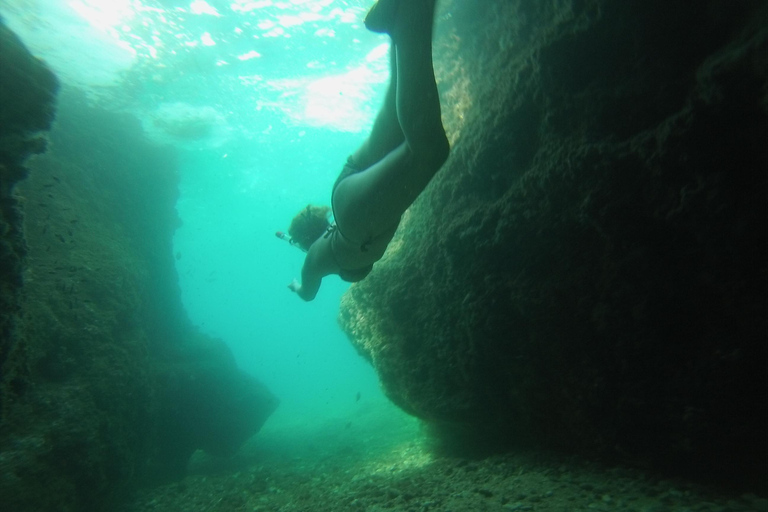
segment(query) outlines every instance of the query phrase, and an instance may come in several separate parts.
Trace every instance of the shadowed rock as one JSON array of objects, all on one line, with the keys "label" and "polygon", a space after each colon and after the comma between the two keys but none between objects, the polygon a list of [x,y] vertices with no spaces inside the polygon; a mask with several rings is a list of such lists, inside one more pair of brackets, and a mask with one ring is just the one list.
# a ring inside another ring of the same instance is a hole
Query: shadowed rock
[{"label": "shadowed rock", "polygon": [[489,442],[492,448],[527,443],[743,483],[748,480],[764,485],[767,459],[766,301],[768,272],[766,190],[768,123],[768,43],[765,2],[626,1],[508,2],[477,3],[445,1],[440,3],[450,17],[439,14],[435,50],[446,125],[453,148],[450,160],[407,214],[389,251],[366,280],[353,286],[343,300],[339,320],[361,354],[371,359],[391,400],[446,432]]},{"label": "shadowed rock", "polygon": [[195,450],[200,449],[214,456],[227,457],[234,455],[241,445],[257,432],[279,404],[279,400],[259,381],[236,367],[232,354],[223,343],[202,338],[178,349],[178,361],[170,363],[163,372],[162,399],[159,432],[159,452],[155,462],[158,479],[182,477],[190,457]]}]

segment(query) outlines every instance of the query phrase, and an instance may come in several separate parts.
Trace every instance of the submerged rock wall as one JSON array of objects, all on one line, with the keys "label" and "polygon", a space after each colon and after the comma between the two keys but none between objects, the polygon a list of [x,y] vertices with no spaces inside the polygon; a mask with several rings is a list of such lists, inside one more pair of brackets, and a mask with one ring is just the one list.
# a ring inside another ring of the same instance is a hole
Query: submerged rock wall
[{"label": "submerged rock wall", "polygon": [[0,26],[0,62],[3,74],[0,84],[0,153],[3,225],[0,235],[2,266],[0,378],[0,501],[4,510],[45,512],[114,510],[119,497],[138,484],[182,477],[189,457],[196,448],[227,456],[258,430],[277,405],[277,399],[259,382],[239,370],[227,346],[194,331],[182,306],[172,249],[172,236],[180,222],[175,209],[178,180],[175,151],[148,143],[137,119],[96,108],[79,92],[65,87],[58,97],[56,121],[48,136],[49,151],[24,163],[28,154],[45,149],[37,132],[51,126],[57,82],[41,63],[30,56],[14,36]]},{"label": "submerged rock wall", "polygon": [[0,421],[6,417],[8,404],[24,385],[25,368],[14,365],[12,354],[19,349],[22,275],[26,249],[22,224],[23,216],[19,200],[13,194],[13,186],[28,174],[23,164],[30,155],[44,151],[46,146],[46,139],[38,133],[49,129],[54,117],[58,80],[44,64],[32,57],[20,41],[2,22],[0,17],[0,65],[3,75],[0,81],[0,372],[4,384],[0,390]]},{"label": "submerged rock wall", "polygon": [[406,215],[394,243],[366,280],[352,287],[341,302],[340,322],[359,351],[372,362],[389,397],[405,410],[431,423],[446,435],[464,433],[463,443],[482,437],[498,447],[506,443],[529,443],[647,466],[760,485],[766,473],[766,360],[767,230],[768,50],[767,2],[610,1],[606,0],[465,2],[441,0],[435,48],[436,68],[452,150],[449,161]]},{"label": "submerged rock wall", "polygon": [[[153,147],[144,140],[138,121],[126,115],[110,114],[91,106],[81,94],[65,87],[59,96],[56,122],[49,135],[49,151],[29,161],[29,177],[15,188],[19,197],[24,198],[24,235],[28,249],[23,280],[21,352],[14,363],[26,367],[25,390],[15,398],[4,425],[4,451],[11,459],[3,471],[2,490],[15,489],[9,500],[15,510],[100,510],[106,508],[144,472],[157,449],[155,420],[160,413],[158,347],[181,343],[188,328],[181,306],[172,254],[172,235],[178,223],[175,207],[177,184],[175,156],[171,149]],[[162,325],[157,319],[160,306],[166,307]]]}]

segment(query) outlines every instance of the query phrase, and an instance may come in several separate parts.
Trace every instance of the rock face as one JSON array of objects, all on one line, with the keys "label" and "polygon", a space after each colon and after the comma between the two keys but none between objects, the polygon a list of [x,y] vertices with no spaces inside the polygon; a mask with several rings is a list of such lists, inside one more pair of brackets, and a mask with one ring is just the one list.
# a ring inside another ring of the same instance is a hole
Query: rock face
[{"label": "rock face", "polygon": [[243,443],[261,428],[265,421],[277,408],[279,401],[263,384],[237,368],[234,357],[228,347],[221,342],[215,343],[204,337],[196,337],[176,347],[172,354],[167,354],[162,372],[161,412],[158,421],[158,450],[152,462],[151,477],[153,481],[176,479],[184,476],[188,461],[195,450],[200,449],[214,456],[227,457],[234,455]]},{"label": "rock face", "polygon": [[[29,154],[43,152],[45,139],[36,133],[51,127],[57,88],[56,78],[0,24],[0,181],[2,185],[0,229],[0,302],[0,500],[3,510],[44,512],[112,510],[120,495],[147,478],[166,479],[180,477],[191,452],[198,448],[222,455],[230,454],[261,427],[278,402],[258,381],[239,372],[226,345],[195,332],[182,306],[172,251],[172,234],[180,222],[175,209],[178,181],[174,151],[148,144],[137,119],[96,109],[79,93],[65,88],[58,97],[56,122],[48,137],[50,150],[24,164]],[[183,450],[172,450],[170,440],[183,440]]]},{"label": "rock face", "polygon": [[0,421],[5,417],[9,395],[13,390],[24,386],[23,377],[17,379],[17,372],[23,373],[25,369],[6,364],[11,354],[19,348],[19,323],[23,264],[26,248],[22,232],[22,213],[18,201],[12,194],[13,186],[27,175],[23,162],[31,155],[45,150],[46,142],[37,132],[49,129],[54,117],[55,98],[58,88],[58,80],[42,63],[32,57],[14,34],[4,26],[0,17],[0,67],[3,71],[3,76],[0,80],[0,368],[5,386],[0,391]]},{"label": "rock face", "polygon": [[353,286],[344,298],[339,320],[359,351],[372,362],[389,397],[405,410],[451,433],[462,432],[498,443],[525,442],[648,466],[735,480],[760,482],[766,476],[766,333],[768,117],[768,20],[765,1],[723,2],[573,0],[562,2],[453,2],[442,0],[435,51],[446,125],[453,144],[452,157],[406,216],[388,253],[366,280]]}]

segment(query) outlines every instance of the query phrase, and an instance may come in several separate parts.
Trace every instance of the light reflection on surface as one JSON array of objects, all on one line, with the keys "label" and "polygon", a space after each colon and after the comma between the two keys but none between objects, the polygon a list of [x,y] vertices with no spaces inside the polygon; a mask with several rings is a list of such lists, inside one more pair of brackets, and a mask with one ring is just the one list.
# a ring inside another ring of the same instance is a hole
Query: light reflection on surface
[{"label": "light reflection on surface", "polygon": [[[285,124],[323,126],[342,131],[362,131],[370,121],[372,91],[386,79],[385,59],[381,53],[378,60],[359,58],[382,43],[375,36],[365,33],[360,22],[369,1],[309,0],[274,1],[270,0],[194,0],[187,4],[156,0],[0,0],[0,12],[33,53],[46,61],[65,83],[83,89],[94,100],[138,113],[152,111],[159,102],[199,102],[202,94],[191,92],[196,87],[203,89],[205,97],[217,99],[216,110],[235,113],[244,106],[266,107],[283,114]],[[259,76],[258,88],[237,79],[242,76]],[[231,90],[233,81],[244,86],[241,90]],[[130,87],[129,93],[116,89]]]}]

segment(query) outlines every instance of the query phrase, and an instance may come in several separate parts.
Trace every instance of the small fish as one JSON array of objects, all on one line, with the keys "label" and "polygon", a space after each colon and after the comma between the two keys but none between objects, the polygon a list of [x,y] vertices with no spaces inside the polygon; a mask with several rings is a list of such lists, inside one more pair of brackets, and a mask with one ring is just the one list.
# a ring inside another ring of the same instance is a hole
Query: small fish
[{"label": "small fish", "polygon": [[358,391],[356,394],[355,401],[358,402],[360,401],[361,397],[361,393]]},{"label": "small fish", "polygon": [[56,234],[56,238],[58,238],[62,243],[66,243],[66,242],[65,238],[61,235],[60,234]]},{"label": "small fish", "polygon": [[79,219],[72,219],[74,220],[70,220],[71,225],[72,224],[75,224],[79,222]]},{"label": "small fish", "polygon": [[60,183],[60,179],[58,177],[54,176],[51,177],[58,183]]}]

